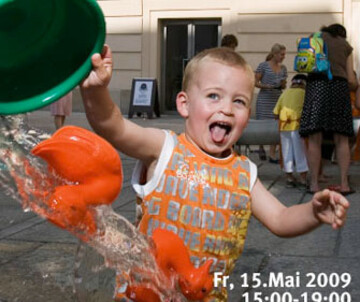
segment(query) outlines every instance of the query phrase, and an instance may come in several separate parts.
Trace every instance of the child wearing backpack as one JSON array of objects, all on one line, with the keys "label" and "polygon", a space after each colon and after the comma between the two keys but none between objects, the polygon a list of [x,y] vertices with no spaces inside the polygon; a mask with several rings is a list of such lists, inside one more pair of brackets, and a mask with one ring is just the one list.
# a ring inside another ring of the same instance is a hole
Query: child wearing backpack
[{"label": "child wearing backpack", "polygon": [[[273,111],[280,124],[280,136],[283,160],[283,168],[286,174],[287,182],[287,187],[294,187],[298,184],[293,174],[294,170],[296,170],[300,176],[299,184],[304,187],[306,186],[306,180],[308,168],[304,142],[299,133],[300,121],[305,95],[305,88],[307,76],[303,74],[296,74],[292,79],[290,88],[284,91],[281,95]],[[296,168],[294,169],[294,163]]]}]

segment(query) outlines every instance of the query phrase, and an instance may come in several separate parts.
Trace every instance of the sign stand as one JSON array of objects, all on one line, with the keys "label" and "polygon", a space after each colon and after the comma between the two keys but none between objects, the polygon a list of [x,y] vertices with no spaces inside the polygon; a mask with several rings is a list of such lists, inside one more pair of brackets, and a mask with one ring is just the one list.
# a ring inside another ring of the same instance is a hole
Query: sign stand
[{"label": "sign stand", "polygon": [[130,119],[133,117],[134,113],[139,113],[146,112],[149,119],[153,118],[153,112],[158,117],[160,117],[159,99],[156,79],[152,78],[134,78],[132,82],[132,86],[130,104],[129,108],[128,117]]}]

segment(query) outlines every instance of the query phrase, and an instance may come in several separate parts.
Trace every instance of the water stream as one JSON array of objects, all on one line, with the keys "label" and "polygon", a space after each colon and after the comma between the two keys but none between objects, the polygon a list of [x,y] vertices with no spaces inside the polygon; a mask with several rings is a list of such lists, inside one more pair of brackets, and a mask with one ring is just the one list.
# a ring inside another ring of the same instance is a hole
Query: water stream
[{"label": "water stream", "polygon": [[[46,201],[58,185],[74,184],[60,177],[53,171],[49,170],[45,162],[31,154],[31,149],[41,141],[50,137],[50,135],[38,129],[29,128],[26,121],[26,115],[15,115],[11,116],[0,116],[0,188],[5,194],[21,204],[24,211],[32,211],[45,218],[49,217],[52,213]],[[120,215],[114,212],[111,206],[104,205],[95,207],[97,232],[85,243],[102,256],[103,262],[92,267],[92,274],[96,274],[100,271],[109,268],[118,273],[118,276],[131,276],[134,284],[145,284],[159,295],[162,301],[187,301],[176,287],[176,280],[169,280],[158,268],[152,252],[153,246],[145,236],[138,232],[130,222]],[[85,281],[80,274],[75,274],[75,288],[87,287],[80,284]],[[83,253],[79,252],[77,256],[77,263],[75,267],[79,268]],[[77,230],[71,229],[71,233],[78,237]]]}]

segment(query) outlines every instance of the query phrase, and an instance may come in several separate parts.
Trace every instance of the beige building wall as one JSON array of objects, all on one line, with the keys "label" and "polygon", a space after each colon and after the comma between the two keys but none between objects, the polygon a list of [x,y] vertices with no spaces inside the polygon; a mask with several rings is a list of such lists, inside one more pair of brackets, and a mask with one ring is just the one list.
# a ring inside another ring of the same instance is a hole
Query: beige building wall
[{"label": "beige building wall", "polygon": [[[299,37],[308,35],[322,26],[337,22],[345,25],[349,33],[349,41],[354,45],[359,45],[359,22],[355,15],[360,16],[360,0],[231,0],[170,0],[98,0],[106,18],[107,32],[107,42],[113,50],[114,62],[114,74],[110,85],[110,89],[114,99],[120,104],[124,114],[128,111],[132,78],[137,77],[156,77],[161,85],[160,54],[160,19],[220,18],[222,23],[222,34],[232,33],[236,35],[239,41],[238,51],[245,57],[254,69],[258,64],[264,60],[272,45],[277,42],[283,44],[287,47],[287,54],[285,62],[289,72],[289,77],[293,76],[293,61],[296,49],[295,41]],[[359,63],[356,59],[356,67],[359,72]],[[355,54],[358,58],[358,49]]]}]

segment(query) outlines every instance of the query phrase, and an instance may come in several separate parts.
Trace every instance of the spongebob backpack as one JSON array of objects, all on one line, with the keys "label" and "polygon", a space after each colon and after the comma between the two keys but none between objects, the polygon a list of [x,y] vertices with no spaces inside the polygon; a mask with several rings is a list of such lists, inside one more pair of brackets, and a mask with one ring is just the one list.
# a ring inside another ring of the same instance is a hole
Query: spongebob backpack
[{"label": "spongebob backpack", "polygon": [[329,79],[332,80],[332,74],[330,68],[330,63],[328,59],[326,43],[324,41],[321,36],[321,32],[316,32],[310,37],[305,37],[297,39],[297,54],[294,61],[294,70],[304,73],[326,73]]}]

